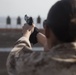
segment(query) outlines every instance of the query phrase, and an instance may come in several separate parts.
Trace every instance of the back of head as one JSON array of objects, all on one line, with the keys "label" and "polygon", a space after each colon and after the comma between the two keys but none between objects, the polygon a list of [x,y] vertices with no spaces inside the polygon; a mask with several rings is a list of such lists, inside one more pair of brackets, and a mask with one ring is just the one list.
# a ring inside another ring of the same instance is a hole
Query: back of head
[{"label": "back of head", "polygon": [[69,30],[69,34],[72,40],[73,39],[75,42],[76,38],[76,0],[62,0],[60,1],[65,1],[71,5],[71,11],[72,11],[70,15]]},{"label": "back of head", "polygon": [[[72,13],[70,17],[71,17],[69,27],[70,36],[74,39],[76,39],[76,0],[66,0],[68,2],[70,3],[72,8],[70,9],[72,9]],[[64,1],[65,1],[65,0],[62,0]]]},{"label": "back of head", "polygon": [[47,24],[51,29],[55,35],[60,41],[65,42],[71,42],[75,41],[76,35],[76,0],[63,0],[59,1],[53,5],[48,14],[47,19]]},{"label": "back of head", "polygon": [[60,1],[65,1],[69,3],[71,5],[72,9],[72,16],[75,17],[76,17],[76,0],[62,0]]}]

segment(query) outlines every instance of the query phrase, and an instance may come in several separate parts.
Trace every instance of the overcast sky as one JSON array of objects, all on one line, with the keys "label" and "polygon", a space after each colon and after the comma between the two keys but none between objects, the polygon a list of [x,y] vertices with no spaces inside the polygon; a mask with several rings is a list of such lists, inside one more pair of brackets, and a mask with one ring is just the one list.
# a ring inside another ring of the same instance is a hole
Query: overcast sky
[{"label": "overcast sky", "polygon": [[31,15],[29,16],[37,17],[39,15],[42,17],[46,17],[49,10],[52,5],[57,1],[59,0],[0,0],[0,16],[9,16],[7,15],[15,17],[18,16],[22,16],[22,17],[26,14]]}]

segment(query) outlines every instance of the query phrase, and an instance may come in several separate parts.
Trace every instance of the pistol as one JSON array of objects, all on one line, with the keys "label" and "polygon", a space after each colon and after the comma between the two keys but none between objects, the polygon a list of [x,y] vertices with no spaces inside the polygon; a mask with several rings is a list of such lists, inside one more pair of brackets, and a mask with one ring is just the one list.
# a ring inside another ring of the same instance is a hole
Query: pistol
[{"label": "pistol", "polygon": [[28,25],[32,25],[33,23],[33,18],[26,15],[25,15],[24,19]]}]

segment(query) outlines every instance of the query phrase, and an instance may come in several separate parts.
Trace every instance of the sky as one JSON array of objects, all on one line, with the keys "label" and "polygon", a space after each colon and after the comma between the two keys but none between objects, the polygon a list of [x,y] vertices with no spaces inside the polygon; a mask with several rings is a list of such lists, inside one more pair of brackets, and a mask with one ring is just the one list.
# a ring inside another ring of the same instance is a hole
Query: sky
[{"label": "sky", "polygon": [[59,0],[0,0],[0,16],[13,16],[11,17],[21,16],[22,17],[26,14],[31,16],[36,17],[39,15],[42,17],[45,17],[45,19],[47,15],[49,10],[54,3],[58,1]]}]

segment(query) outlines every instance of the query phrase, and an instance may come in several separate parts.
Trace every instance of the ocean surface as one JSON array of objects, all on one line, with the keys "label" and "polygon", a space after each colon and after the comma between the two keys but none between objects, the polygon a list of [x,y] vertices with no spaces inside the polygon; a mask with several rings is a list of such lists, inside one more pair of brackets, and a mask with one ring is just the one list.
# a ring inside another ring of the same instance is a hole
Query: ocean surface
[{"label": "ocean surface", "polygon": [[[0,48],[0,52],[10,52],[12,49],[13,48]],[[43,48],[44,47],[33,47],[32,50],[35,51],[44,51]]]}]

